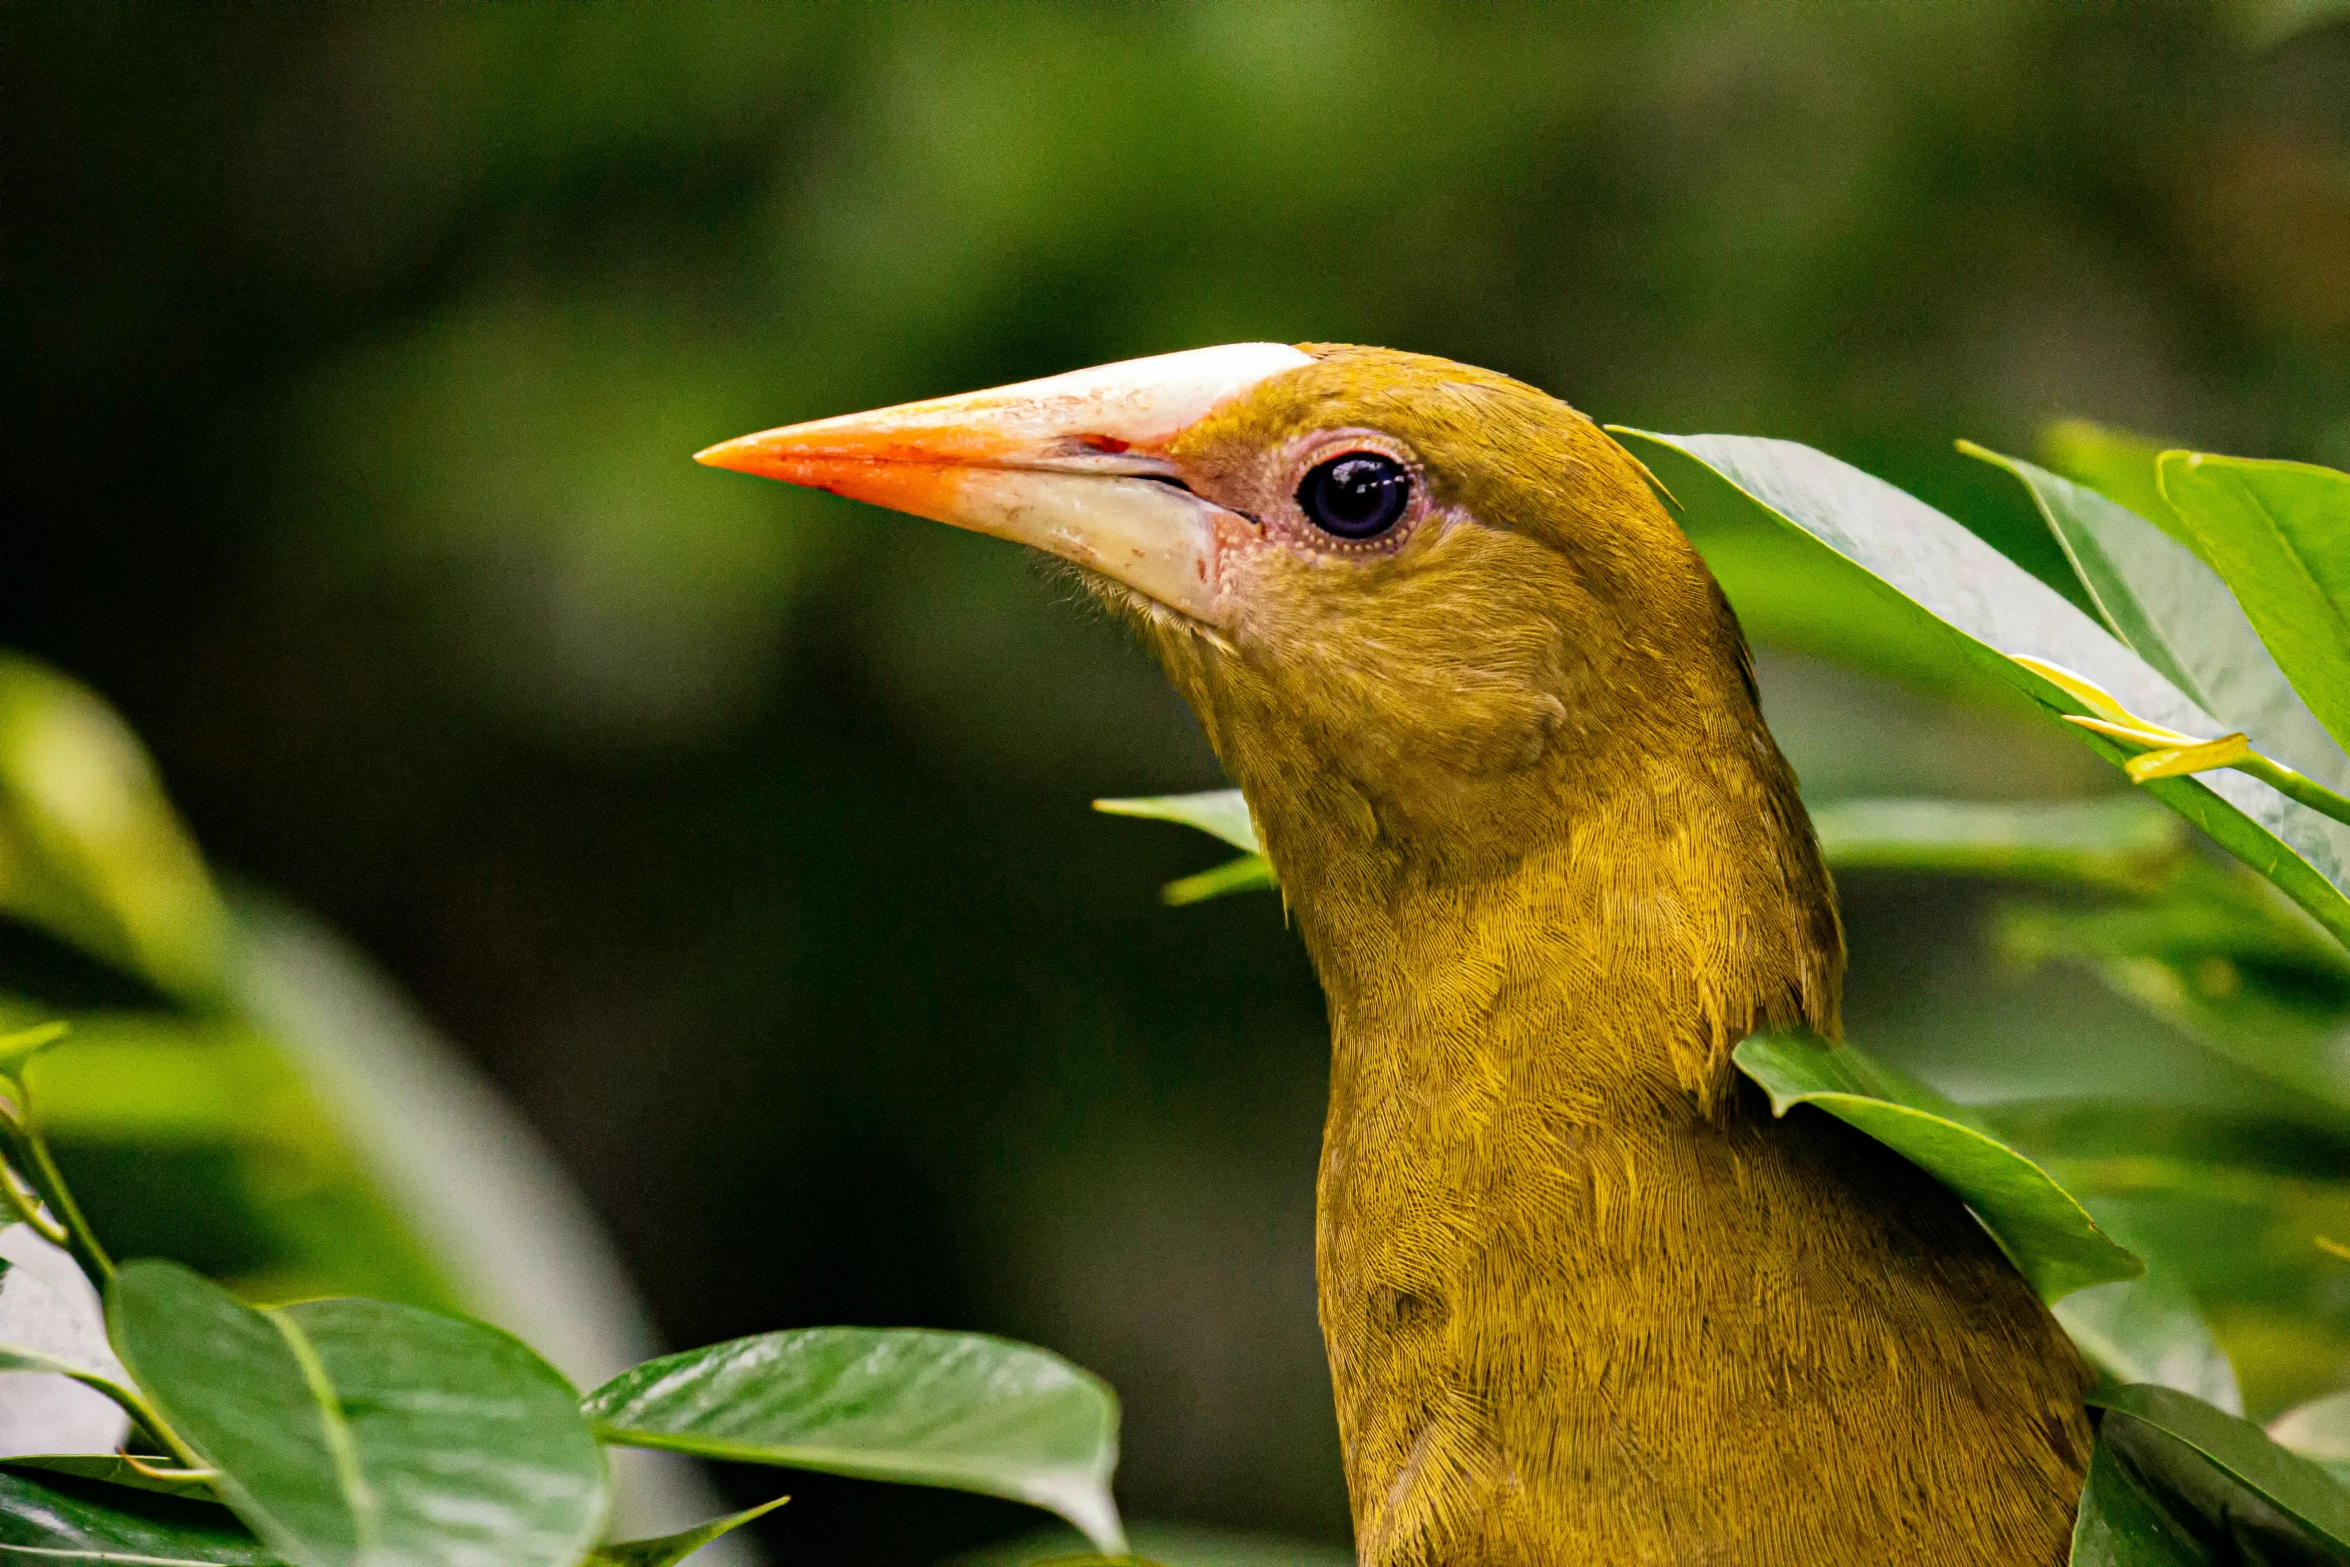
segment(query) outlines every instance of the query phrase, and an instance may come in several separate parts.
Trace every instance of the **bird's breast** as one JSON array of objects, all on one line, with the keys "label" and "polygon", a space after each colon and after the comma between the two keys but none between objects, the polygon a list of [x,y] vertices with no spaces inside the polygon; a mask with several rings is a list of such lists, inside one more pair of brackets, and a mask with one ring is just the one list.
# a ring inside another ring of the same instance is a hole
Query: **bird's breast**
[{"label": "bird's breast", "polygon": [[[1321,1173],[1320,1300],[1366,1567],[1717,1560],[1756,1564],[1876,1560],[1838,1552],[1862,1537],[1964,1562],[2060,1562],[2086,1444],[2076,1364],[2025,1284],[1946,1191],[1850,1129],[1807,1112],[1781,1123],[1743,1096],[1708,1114],[1692,1099],[1595,1121],[1575,1096],[1545,1101],[1503,1070],[1335,1097]],[[1982,1543],[2004,1537],[2020,1554],[1986,1554]]]}]

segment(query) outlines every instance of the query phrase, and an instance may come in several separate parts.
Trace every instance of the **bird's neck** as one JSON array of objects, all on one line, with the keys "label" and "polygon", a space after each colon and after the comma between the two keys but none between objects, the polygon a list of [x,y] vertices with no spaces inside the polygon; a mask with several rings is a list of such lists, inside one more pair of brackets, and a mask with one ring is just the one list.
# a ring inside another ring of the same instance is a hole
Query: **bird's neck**
[{"label": "bird's neck", "polygon": [[1627,754],[1563,779],[1515,824],[1516,835],[1476,855],[1453,855],[1449,874],[1425,874],[1428,861],[1374,840],[1317,833],[1304,855],[1281,857],[1278,824],[1267,824],[1293,911],[1327,992],[1333,1036],[1333,1118],[1446,1096],[1466,1081],[1490,1083],[1592,1121],[1681,1107],[1707,1112],[1730,1091],[1730,1049],[1757,1026],[1785,1020],[1835,1030],[1843,954],[1832,890],[1786,767],[1765,735],[1757,745],[1707,759]]},{"label": "bird's neck", "polygon": [[[1618,1478],[1588,1468],[1588,1454],[1621,1436],[1626,1399],[1667,1402],[1676,1379],[1704,1364],[1703,1334],[1751,1307],[1751,1282],[1688,1261],[1757,1234],[1749,1159],[1760,1128],[1755,1094],[1739,1092],[1730,1048],[1762,1022],[1799,1019],[1833,1029],[1842,956],[1832,896],[1789,776],[1767,739],[1715,763],[1620,755],[1514,819],[1523,839],[1415,856],[1323,831],[1285,858],[1279,814],[1265,824],[1294,914],[1326,986],[1333,1038],[1331,1099],[1318,1187],[1317,1276],[1363,1561],[1375,1567],[1589,1559],[1559,1547],[1566,1517],[1603,1529]],[[1672,1368],[1626,1381],[1640,1365]]]}]

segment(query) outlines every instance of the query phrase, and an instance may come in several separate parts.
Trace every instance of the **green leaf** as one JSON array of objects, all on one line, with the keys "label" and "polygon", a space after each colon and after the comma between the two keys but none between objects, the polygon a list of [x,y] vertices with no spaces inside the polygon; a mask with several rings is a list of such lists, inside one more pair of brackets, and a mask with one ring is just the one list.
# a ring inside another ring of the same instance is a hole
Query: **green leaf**
[{"label": "green leaf", "polygon": [[2163,898],[2109,909],[2020,902],[2002,907],[1991,922],[1991,944],[2008,961],[2027,968],[2058,958],[2085,963],[2108,987],[2175,1025],[2209,1049],[2279,1084],[2342,1109],[2350,1104],[2350,955],[2313,933],[2262,917],[2271,912],[2231,900],[2208,874],[2186,876]]},{"label": "green leaf", "polygon": [[1208,833],[1234,847],[1252,854],[1262,851],[1247,804],[1238,788],[1186,794],[1150,797],[1096,799],[1092,808],[1106,814],[1174,822]]},{"label": "green leaf", "polygon": [[2350,746],[2350,475],[2313,465],[2169,451],[2160,461],[2160,484],[2203,554],[2227,584],[2285,676],[2339,745]]},{"label": "green leaf", "polygon": [[789,1498],[780,1496],[768,1502],[669,1536],[606,1544],[589,1553],[581,1567],[671,1567],[727,1533],[783,1505]]},{"label": "green leaf", "polygon": [[1047,1351],[991,1337],[923,1330],[816,1328],[756,1336],[650,1361],[590,1394],[584,1406],[603,1440],[719,1458],[972,1491],[1028,1502],[1063,1516],[1109,1554],[1125,1550],[1109,1480],[1117,1459],[1117,1401],[1102,1382]]},{"label": "green leaf", "polygon": [[2158,471],[2159,459],[2167,444],[2140,435],[2083,420],[2054,422],[2041,433],[2040,454],[2046,467],[2155,525],[2174,540],[2193,550],[2196,541],[2161,492]]},{"label": "green leaf", "polygon": [[[252,1271],[255,1292],[280,1298],[361,1292],[449,1310],[460,1303],[422,1233],[393,1203],[406,1195],[347,1131],[357,1112],[343,1085],[303,1070],[294,1052],[235,1016],[107,1013],[79,1019],[69,1045],[49,1052],[32,1065],[42,1123],[98,1233],[132,1254],[189,1250],[186,1259]],[[449,1142],[452,1113],[411,1096],[398,1102],[412,1113],[439,1116],[429,1132],[411,1126],[411,1136],[436,1146]],[[378,1072],[393,1074],[402,1040],[372,1040]],[[148,1195],[160,1185],[175,1192],[175,1204],[159,1208]],[[239,942],[240,965],[253,949]]]},{"label": "green leaf", "polygon": [[1680,511],[1678,521],[1735,608],[1742,627],[1756,646],[1792,651],[1901,682],[1914,692],[1957,704],[2025,707],[2004,685],[1975,666],[1949,658],[1946,633],[1908,605],[1890,597],[1830,552],[1789,548],[1780,523],[1758,511],[1721,507]]},{"label": "green leaf", "polygon": [[1168,821],[1195,828],[1248,852],[1212,869],[1168,883],[1161,891],[1165,903],[1180,907],[1235,892],[1270,889],[1278,884],[1271,865],[1261,852],[1249,810],[1239,789],[1227,789],[1182,795],[1094,800],[1094,809],[1107,814]]},{"label": "green leaf", "polygon": [[2226,729],[2245,733],[2258,749],[2337,791],[2350,786],[2350,758],[2327,732],[2274,662],[2226,583],[2191,550],[2101,494],[2027,463],[1963,442],[1962,449],[2008,470],[2023,483],[2074,565],[2109,628]]},{"label": "green leaf", "polygon": [[1170,882],[1162,889],[1162,899],[1171,906],[1184,906],[1237,892],[1274,889],[1278,883],[1267,858],[1259,854],[1247,854],[1208,870]]},{"label": "green leaf", "polygon": [[2350,1556],[2307,1524],[2274,1503],[2189,1444],[2153,1426],[2115,1411],[2098,1415],[2099,1439],[2111,1448],[2119,1462],[2181,1532],[2194,1539],[2205,1554],[2197,1559],[2235,1567],[2300,1567],[2343,1563]]},{"label": "green leaf", "polygon": [[2109,1424],[2115,1414],[2135,1420],[2191,1448],[2239,1484],[2344,1549],[2350,1549],[2350,1493],[2316,1464],[2281,1447],[2256,1425],[2171,1388],[2132,1384],[2093,1390],[2088,1402],[2107,1411]]},{"label": "green leaf", "polygon": [[[2296,983],[2315,988],[2312,1001],[2350,1000],[2350,953],[2266,882],[2244,868],[2184,854],[2157,880],[2121,901],[2088,905],[2020,900],[2009,906],[2021,915],[2005,956],[2028,963],[2049,958],[2157,957],[2174,963],[2195,963],[2214,956],[2290,972]],[[2063,916],[2035,924],[2043,910]]]},{"label": "green leaf", "polygon": [[2266,1430],[2272,1440],[2319,1465],[2341,1483],[2350,1484],[2350,1392],[2339,1392],[2299,1405],[2268,1423]]},{"label": "green leaf", "polygon": [[2141,892],[2156,886],[2185,850],[2188,838],[2176,814],[2134,794],[2088,801],[1999,803],[1930,799],[1842,800],[1813,807],[1811,815],[1826,862],[1835,870],[1887,869],[2085,885]]},{"label": "green leaf", "polygon": [[57,673],[20,658],[0,656],[0,911],[42,926],[72,944],[177,996],[211,997],[217,990],[224,947],[225,915],[195,850],[173,813],[144,751],[116,714],[92,693]]},{"label": "green leaf", "polygon": [[139,1468],[118,1453],[75,1453],[17,1456],[0,1459],[0,1469],[28,1470],[142,1490],[188,1500],[218,1503],[218,1495],[206,1479]]},{"label": "green leaf", "polygon": [[2317,1244],[2320,1237],[2350,1238],[2350,1127],[2338,1112],[2281,1097],[2274,1108],[2228,1110],[2094,1100],[2015,1102],[1981,1107],[1976,1119],[2041,1165],[2113,1236],[2184,1282],[2235,1366],[2246,1409],[2262,1418],[2336,1388],[2338,1368],[2350,1363],[2350,1326],[2340,1310],[2350,1265]]},{"label": "green leaf", "polygon": [[149,1567],[272,1567],[276,1560],[224,1507],[58,1475],[42,1476],[0,1470],[0,1559],[95,1564],[121,1563]]},{"label": "green leaf", "polygon": [[70,1024],[60,1021],[54,1021],[0,1036],[0,1076],[20,1077],[25,1066],[38,1054],[64,1037],[69,1032]]},{"label": "green leaf", "polygon": [[[2123,1102],[2110,1099],[2021,1100],[1971,1107],[1969,1119],[2048,1166],[2057,1160],[2107,1160],[2120,1170],[2131,1160],[2207,1169],[2220,1184],[2248,1178],[2334,1181],[2350,1170],[2350,1124],[2319,1106],[2316,1120],[2295,1113]],[[2289,1101],[2285,1109],[2296,1113],[2311,1107]]]},{"label": "green leaf", "polygon": [[[2216,721],[2175,690],[2161,675],[2058,594],[1926,504],[1846,464],[1795,443],[1742,437],[1658,435],[1620,429],[1615,432],[1638,447],[1697,524],[1702,519],[1770,518],[1842,567],[1855,586],[1935,631],[1944,661],[1999,681],[2055,714],[2087,714],[2086,704],[2009,656],[2025,655],[2072,670],[2113,694],[2130,712],[2185,734],[2217,735]],[[2350,826],[2331,821],[2239,773],[2221,772],[2157,780],[2141,786],[2278,885],[2344,941],[2350,942]],[[2083,730],[2076,737],[2110,761],[2123,762],[2135,752]]]},{"label": "green leaf", "polygon": [[2195,1396],[2231,1413],[2241,1414],[2243,1406],[2234,1368],[2180,1276],[2150,1257],[2143,1276],[2080,1289],[2053,1306],[2054,1313],[2090,1364],[2114,1381],[2160,1384]]},{"label": "green leaf", "polygon": [[2144,1245],[2189,1284],[2236,1368],[2248,1411],[2269,1414],[2332,1389],[2340,1366],[2350,1362],[2350,1329],[2339,1320],[2346,1265],[2317,1246],[2319,1238],[2350,1233],[2350,1189],[2339,1184],[2267,1175],[2243,1168],[2170,1158],[2157,1152],[2080,1158],[2044,1154],[2041,1163],[2105,1226]]},{"label": "green leaf", "polygon": [[2142,1262],[2104,1233],[2085,1210],[2037,1164],[1966,1122],[1963,1112],[1942,1097],[1885,1069],[1848,1044],[1828,1044],[1807,1033],[1789,1030],[1751,1035],[1733,1053],[1738,1066],[1769,1093],[1775,1115],[1783,1115],[1796,1104],[1812,1104],[1869,1134],[1940,1180],[1964,1199],[2043,1297],[2051,1302],[2086,1286],[2139,1276]]},{"label": "green leaf", "polygon": [[354,1567],[388,1560],[498,1562],[504,1567],[570,1567],[597,1537],[607,1500],[602,1456],[563,1379],[517,1340],[478,1323],[378,1301],[336,1299],[257,1311],[175,1263],[126,1263],[107,1294],[108,1322],[117,1353],[171,1427],[219,1476],[222,1497],[273,1550],[301,1567]]},{"label": "green leaf", "polygon": [[2086,1482],[2077,1513],[2069,1560],[2070,1567],[2203,1567],[2211,1558],[2183,1533],[2101,1434],[2094,1446]]}]

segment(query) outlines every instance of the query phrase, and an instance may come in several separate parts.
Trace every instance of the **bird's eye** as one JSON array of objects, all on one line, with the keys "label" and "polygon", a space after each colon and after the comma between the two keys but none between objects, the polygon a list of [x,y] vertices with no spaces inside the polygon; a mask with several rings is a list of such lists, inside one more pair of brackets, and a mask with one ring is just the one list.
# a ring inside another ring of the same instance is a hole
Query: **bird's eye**
[{"label": "bird's eye", "polygon": [[1410,501],[1411,477],[1400,463],[1380,453],[1359,451],[1340,455],[1315,466],[1305,475],[1297,494],[1298,503],[1307,518],[1322,530],[1345,540],[1369,540],[1387,532],[1401,519]]}]

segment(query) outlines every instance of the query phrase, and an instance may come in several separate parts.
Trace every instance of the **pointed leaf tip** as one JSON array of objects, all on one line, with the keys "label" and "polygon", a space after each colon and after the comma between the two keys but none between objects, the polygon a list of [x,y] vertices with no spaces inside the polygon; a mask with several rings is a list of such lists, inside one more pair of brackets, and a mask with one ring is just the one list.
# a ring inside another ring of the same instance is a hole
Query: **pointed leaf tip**
[{"label": "pointed leaf tip", "polygon": [[1105,814],[1174,822],[1203,831],[1246,853],[1260,853],[1261,848],[1247,803],[1237,788],[1175,795],[1096,799],[1092,808]]},{"label": "pointed leaf tip", "polygon": [[1124,1534],[1108,1484],[1117,1460],[1118,1404],[1105,1383],[1048,1351],[987,1336],[911,1329],[814,1328],[740,1339],[647,1362],[596,1390],[582,1404],[602,1440],[724,1459],[978,1492],[1030,1503],[1061,1515],[1109,1555],[1124,1553]]},{"label": "pointed leaf tip", "polygon": [[523,1344],[484,1324],[378,1301],[335,1298],[258,1311],[178,1264],[140,1260],[120,1268],[107,1296],[108,1323],[117,1353],[170,1426],[219,1475],[217,1489],[235,1512],[279,1557],[311,1567],[337,1567],[375,1560],[493,1560],[505,1567],[571,1567],[599,1534],[607,1499],[603,1458],[566,1382]]},{"label": "pointed leaf tip", "polygon": [[672,1567],[722,1536],[777,1509],[790,1500],[789,1496],[781,1496],[754,1507],[668,1536],[605,1544],[590,1553],[580,1567]]},{"label": "pointed leaf tip", "polygon": [[54,1021],[0,1036],[0,1076],[15,1077],[21,1075],[26,1065],[38,1054],[65,1037],[71,1025],[63,1021]]}]

